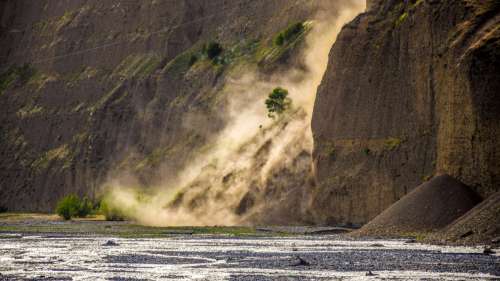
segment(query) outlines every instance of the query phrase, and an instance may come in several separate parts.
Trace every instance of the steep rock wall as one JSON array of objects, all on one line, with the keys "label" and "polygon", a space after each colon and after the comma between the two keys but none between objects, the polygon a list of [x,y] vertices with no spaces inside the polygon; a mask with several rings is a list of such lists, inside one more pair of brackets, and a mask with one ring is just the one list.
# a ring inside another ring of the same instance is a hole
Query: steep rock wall
[{"label": "steep rock wall", "polygon": [[318,220],[325,223],[365,223],[417,186],[437,174],[447,173],[459,179],[477,191],[482,197],[487,197],[499,188],[500,160],[500,105],[498,97],[500,90],[500,6],[498,1],[400,1],[368,1],[368,11],[345,26],[331,52],[329,66],[318,92],[312,124],[315,146],[314,159],[315,175],[317,186],[312,204]]},{"label": "steep rock wall", "polygon": [[[217,95],[221,91],[224,67],[215,67],[202,61],[193,69],[189,69],[191,56],[209,41],[218,41],[226,48],[238,46],[244,49],[254,42],[271,37],[291,23],[309,18],[323,1],[257,1],[251,0],[227,1],[223,0],[211,1],[186,0],[178,1],[118,1],[80,0],[50,1],[9,0],[1,2],[1,40],[0,54],[2,81],[0,92],[0,145],[0,205],[12,210],[51,211],[59,198],[70,193],[94,196],[98,188],[113,170],[129,171],[140,176],[141,180],[149,181],[157,171],[174,173],[198,146],[223,125],[218,113],[224,105],[218,104]],[[196,119],[197,127],[191,128],[183,123],[188,113]],[[168,166],[157,170],[159,165]]]}]

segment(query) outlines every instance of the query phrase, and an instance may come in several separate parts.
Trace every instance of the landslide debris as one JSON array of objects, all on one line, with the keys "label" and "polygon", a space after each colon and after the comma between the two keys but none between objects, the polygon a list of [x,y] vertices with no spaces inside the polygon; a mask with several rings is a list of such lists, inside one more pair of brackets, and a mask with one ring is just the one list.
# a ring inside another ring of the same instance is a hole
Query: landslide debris
[{"label": "landslide debris", "polygon": [[481,198],[470,188],[454,178],[448,175],[441,175],[421,185],[387,209],[359,230],[355,235],[370,235],[384,236],[403,235],[413,233],[429,232],[439,230],[445,227],[464,214],[481,202]]},{"label": "landslide debris", "polygon": [[445,228],[427,239],[430,242],[441,242],[461,244],[476,244],[481,243],[486,244],[490,244],[495,247],[500,246],[500,192],[497,192]]}]

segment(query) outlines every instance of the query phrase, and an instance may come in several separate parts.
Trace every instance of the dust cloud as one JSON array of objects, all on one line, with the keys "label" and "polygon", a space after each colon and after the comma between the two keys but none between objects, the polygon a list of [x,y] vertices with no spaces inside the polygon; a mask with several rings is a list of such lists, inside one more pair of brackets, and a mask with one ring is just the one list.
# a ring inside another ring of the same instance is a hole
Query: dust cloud
[{"label": "dust cloud", "polygon": [[[146,195],[141,194],[132,184],[125,184],[123,179],[113,178],[106,184],[107,190],[106,201],[128,217],[144,225],[159,226],[173,226],[238,225],[264,223],[282,224],[293,221],[303,223],[299,218],[307,213],[307,179],[311,170],[312,135],[310,125],[316,90],[320,83],[327,66],[329,52],[342,26],[365,9],[365,1],[347,1],[335,18],[326,8],[324,14],[319,14],[313,21],[308,22],[312,27],[305,40],[305,47],[301,53],[303,57],[301,65],[266,77],[254,72],[227,76],[225,88],[228,106],[227,123],[224,129],[207,144],[204,150],[179,173],[174,180],[170,179],[155,187],[153,193]],[[268,118],[264,102],[272,89],[279,86],[287,89],[294,104],[288,113],[275,119]]]}]

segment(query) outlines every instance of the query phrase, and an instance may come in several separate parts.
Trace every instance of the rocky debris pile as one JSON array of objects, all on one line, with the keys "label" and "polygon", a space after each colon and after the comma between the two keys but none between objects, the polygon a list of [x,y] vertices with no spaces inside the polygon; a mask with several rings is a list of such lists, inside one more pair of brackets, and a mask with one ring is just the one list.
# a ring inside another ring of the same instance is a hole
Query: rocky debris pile
[{"label": "rocky debris pile", "polygon": [[441,175],[421,185],[387,209],[354,234],[357,235],[376,235],[389,236],[420,232],[429,232],[442,229],[460,217],[480,203],[481,199],[472,189],[450,176],[446,175]]},{"label": "rocky debris pile", "polygon": [[441,231],[429,237],[430,242],[434,241],[443,242],[447,242],[463,244],[470,244],[485,243],[490,244],[494,247],[500,246],[500,191],[491,196]]}]

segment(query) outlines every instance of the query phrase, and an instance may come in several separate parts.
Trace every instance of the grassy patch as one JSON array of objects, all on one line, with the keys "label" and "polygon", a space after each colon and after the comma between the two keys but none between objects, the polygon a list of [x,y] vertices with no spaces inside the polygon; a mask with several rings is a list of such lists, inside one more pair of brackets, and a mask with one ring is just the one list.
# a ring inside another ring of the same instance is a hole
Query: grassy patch
[{"label": "grassy patch", "polygon": [[398,148],[402,143],[402,140],[400,138],[396,138],[392,137],[387,139],[384,141],[385,148],[389,150],[394,150]]},{"label": "grassy patch", "polygon": [[63,169],[69,168],[73,161],[73,156],[67,144],[61,146],[53,149],[46,152],[32,163],[32,168],[38,171],[44,170],[48,168],[49,164],[55,161],[59,161],[63,163]]},{"label": "grassy patch", "polygon": [[114,71],[114,75],[127,79],[135,78],[136,79],[144,79],[148,77],[157,69],[160,64],[161,60],[159,56],[153,53],[148,53],[146,54],[135,54],[127,56]]},{"label": "grassy patch", "polygon": [[99,235],[107,235],[132,238],[151,237],[167,237],[173,235],[227,235],[231,236],[276,235],[286,235],[286,233],[280,232],[270,232],[262,233],[251,227],[227,227],[219,226],[197,227],[155,227],[138,225],[128,221],[120,222],[112,222],[104,221],[104,216],[96,216],[83,219],[74,219],[73,222],[63,222],[56,224],[51,222],[58,221],[62,220],[59,216],[51,214],[17,213],[0,213],[0,233],[49,233]]},{"label": "grassy patch", "polygon": [[304,32],[305,28],[305,26],[303,22],[299,22],[291,25],[277,35],[274,40],[274,44],[278,46],[282,46],[287,43],[292,41],[302,33]]},{"label": "grassy patch", "polygon": [[16,112],[17,117],[21,119],[29,118],[43,113],[44,109],[42,106],[31,104],[29,104],[24,107],[20,109]]},{"label": "grassy patch", "polygon": [[88,66],[79,69],[73,72],[71,72],[61,77],[66,83],[67,86],[71,87],[77,84],[81,81],[94,78],[95,77],[99,74],[103,74],[98,69]]},{"label": "grassy patch", "polygon": [[326,156],[327,156],[331,159],[334,159],[337,153],[337,150],[335,144],[332,142],[328,142],[324,144],[324,148],[323,150]]},{"label": "grassy patch", "polygon": [[75,11],[66,11],[63,16],[62,16],[54,22],[55,30],[58,31],[65,27],[66,26],[71,23],[77,14]]},{"label": "grassy patch", "polygon": [[163,72],[173,76],[185,75],[191,68],[198,69],[205,69],[210,66],[215,67],[217,71],[223,71],[225,66],[233,64],[245,58],[252,57],[259,43],[255,40],[250,40],[248,41],[243,41],[228,47],[222,47],[220,43],[213,42],[203,45],[202,47],[196,46],[182,53],[172,60],[164,67]]},{"label": "grassy patch", "polygon": [[[119,95],[123,94],[121,93],[122,83],[120,82],[112,89],[103,96],[92,106],[88,108],[89,112],[94,113],[98,110],[102,108],[112,100],[118,100],[120,99]],[[128,94],[127,92],[124,94]]]},{"label": "grassy patch", "polygon": [[135,170],[138,171],[145,170],[143,169],[153,167],[161,163],[169,153],[171,149],[172,148],[168,147],[166,148],[158,148],[154,150],[148,155],[140,162],[136,165]]},{"label": "grassy patch", "polygon": [[34,87],[36,92],[37,91],[41,90],[44,87],[47,82],[52,81],[56,81],[58,78],[59,77],[55,75],[51,75],[43,73],[37,71],[31,78],[28,83],[28,85]]},{"label": "grassy patch", "polygon": [[5,129],[0,135],[0,145],[4,146],[5,148],[14,152],[14,158],[18,160],[23,167],[28,167],[32,164],[27,162],[29,162],[26,156],[28,144],[24,136],[22,131],[18,128],[12,129]]},{"label": "grassy patch", "polygon": [[33,221],[37,220],[44,221],[51,221],[56,220],[60,217],[54,214],[33,213],[11,212],[6,212],[4,213],[0,213],[0,222],[8,224],[8,223],[22,221],[29,220]]},{"label": "grassy patch", "polygon": [[247,41],[242,41],[229,47],[229,48],[219,55],[219,57],[213,62],[217,65],[229,65],[233,64],[234,65],[240,63],[240,62],[251,61],[255,54],[260,44],[259,40],[249,40]]},{"label": "grassy patch", "polygon": [[418,7],[419,6],[424,3],[425,0],[417,0],[413,5],[412,3],[411,8],[414,9]]},{"label": "grassy patch", "polygon": [[[297,47],[303,40],[308,31],[312,28],[312,22],[305,22],[301,24],[302,28],[293,28],[289,27],[285,30],[279,33],[272,43],[261,44],[260,48],[256,51],[255,56],[255,61],[261,65],[266,64],[272,64],[278,61],[282,58],[289,52]],[[295,32],[287,32],[289,29]],[[280,38],[283,37],[282,40],[276,38]],[[285,35],[290,34],[292,35]]]},{"label": "grassy patch", "polygon": [[182,75],[188,71],[191,67],[199,61],[201,56],[199,52],[189,50],[182,53],[176,57],[166,64],[162,71],[163,73],[174,76]]},{"label": "grassy patch", "polygon": [[224,50],[222,46],[219,43],[215,42],[211,41],[213,42],[210,42],[203,47],[203,54],[207,56],[207,58],[213,61],[214,61],[221,55]]},{"label": "grassy patch", "polygon": [[[62,220],[53,215],[21,214],[7,214],[0,214],[0,233],[48,234],[56,233],[70,235],[101,235],[128,238],[161,238],[179,235],[193,235],[197,236],[210,235],[238,237],[264,237],[275,236],[280,237],[293,235],[295,234],[284,231],[260,231],[252,227],[241,227],[237,226],[231,227],[218,226],[196,227],[154,227],[138,225],[128,221],[117,222],[103,221],[103,216],[98,216],[94,218],[79,219],[75,219],[71,222],[63,222],[55,224],[50,221]],[[22,221],[30,222],[24,224]]]},{"label": "grassy patch", "polygon": [[397,27],[398,27],[406,21],[409,15],[409,13],[408,12],[404,12],[404,13],[400,15],[398,19],[396,20],[395,25]]},{"label": "grassy patch", "polygon": [[310,29],[310,24],[305,24],[304,30],[288,41],[281,46],[275,46],[272,42],[263,43],[263,41],[255,39],[243,40],[231,45],[227,45],[223,46],[219,43],[213,42],[201,46],[196,46],[186,51],[179,55],[171,61],[164,67],[163,72],[170,75],[175,76],[183,75],[192,69],[197,70],[205,70],[211,66],[218,72],[226,71],[229,65],[233,74],[238,71],[259,63],[271,63],[279,59],[288,51],[296,46],[301,40],[305,32]]},{"label": "grassy patch", "polygon": [[28,64],[24,64],[23,66],[13,66],[9,67],[6,71],[0,74],[0,95],[6,90],[11,87],[15,82],[22,86],[26,84],[36,73],[36,70],[32,66]]},{"label": "grassy patch", "polygon": [[79,103],[73,108],[71,110],[72,113],[76,113],[81,111],[85,106],[85,102],[81,102]]}]

